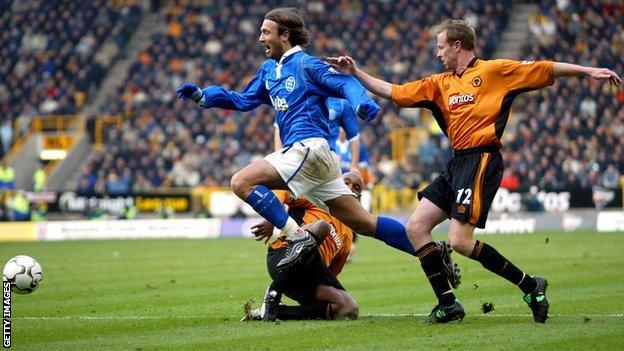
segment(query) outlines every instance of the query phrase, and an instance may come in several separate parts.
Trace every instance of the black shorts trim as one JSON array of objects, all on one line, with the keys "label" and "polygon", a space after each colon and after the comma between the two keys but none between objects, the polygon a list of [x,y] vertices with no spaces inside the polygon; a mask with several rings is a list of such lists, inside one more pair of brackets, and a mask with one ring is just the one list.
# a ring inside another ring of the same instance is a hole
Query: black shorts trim
[{"label": "black shorts trim", "polygon": [[454,156],[458,156],[477,153],[495,153],[499,151],[500,150],[498,147],[494,146],[482,146],[480,147],[472,148],[457,150],[453,150],[453,154]]}]

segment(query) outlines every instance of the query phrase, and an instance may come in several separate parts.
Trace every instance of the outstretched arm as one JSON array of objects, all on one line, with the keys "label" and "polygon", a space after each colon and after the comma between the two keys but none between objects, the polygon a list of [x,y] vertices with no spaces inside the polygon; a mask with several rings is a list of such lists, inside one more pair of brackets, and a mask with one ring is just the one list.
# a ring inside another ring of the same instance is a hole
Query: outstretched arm
[{"label": "outstretched arm", "polygon": [[595,79],[608,79],[612,85],[619,85],[623,80],[614,72],[606,68],[587,67],[574,64],[559,62],[554,62],[553,67],[553,77],[578,76],[582,76],[586,75],[591,77]]},{"label": "outstretched arm", "polygon": [[342,73],[352,75],[359,80],[366,89],[376,95],[389,100],[391,99],[391,92],[392,84],[381,79],[372,76],[358,68],[354,59],[349,56],[342,56],[338,57],[329,57],[325,59],[333,68]]},{"label": "outstretched arm", "polygon": [[354,77],[339,73],[328,64],[321,61],[316,58],[311,58],[303,62],[303,68],[310,80],[315,83],[316,87],[326,95],[346,99],[351,107],[355,112],[357,116],[367,121],[373,120],[381,109],[378,105],[367,93],[365,88]]},{"label": "outstretched arm", "polygon": [[210,108],[215,107],[232,110],[243,111],[248,111],[262,104],[270,104],[270,98],[264,84],[263,74],[261,67],[245,89],[240,93],[226,90],[219,86],[214,85],[201,89],[195,84],[190,82],[186,82],[177,90],[178,98],[184,100],[189,99],[204,108]]}]

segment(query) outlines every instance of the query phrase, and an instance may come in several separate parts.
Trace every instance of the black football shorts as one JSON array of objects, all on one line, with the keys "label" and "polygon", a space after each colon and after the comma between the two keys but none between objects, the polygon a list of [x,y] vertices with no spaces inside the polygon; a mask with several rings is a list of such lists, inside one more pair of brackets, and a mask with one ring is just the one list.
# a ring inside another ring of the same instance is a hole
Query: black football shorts
[{"label": "black football shorts", "polygon": [[450,218],[456,219],[462,222],[469,223],[479,228],[484,228],[491,204],[502,180],[504,166],[502,156],[498,150],[475,148],[477,149],[461,150],[456,152],[441,174],[430,184],[418,194],[419,199],[425,197],[448,214]]},{"label": "black football shorts", "polygon": [[325,285],[334,287],[341,290],[345,290],[344,288],[328,267],[324,264],[317,250],[314,250],[308,257],[304,257],[303,261],[292,266],[287,269],[277,269],[277,265],[284,256],[286,251],[286,247],[278,249],[269,249],[267,256],[267,265],[268,271],[271,277],[283,294],[301,304],[310,304],[316,302],[316,287],[319,285]]}]

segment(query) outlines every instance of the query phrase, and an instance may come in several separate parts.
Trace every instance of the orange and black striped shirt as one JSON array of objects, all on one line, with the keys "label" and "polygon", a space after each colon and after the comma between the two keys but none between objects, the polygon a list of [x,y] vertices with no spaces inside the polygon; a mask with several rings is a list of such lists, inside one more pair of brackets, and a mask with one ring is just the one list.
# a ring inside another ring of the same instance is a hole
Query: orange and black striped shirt
[{"label": "orange and black striped shirt", "polygon": [[454,151],[482,147],[502,147],[501,138],[506,125],[513,100],[520,93],[542,88],[555,83],[552,73],[553,61],[517,61],[504,59],[484,60],[474,58],[469,64],[466,70],[460,75],[450,72],[437,74],[404,84],[392,86],[392,100],[400,107],[422,107],[430,109],[441,128],[448,137]]},{"label": "orange and black striped shirt", "polygon": [[[279,190],[274,192],[280,201],[288,206],[289,210],[298,209],[305,211],[302,218],[303,224],[308,224],[320,220],[325,220],[331,224],[332,230],[318,248],[321,258],[325,264],[332,272],[336,276],[340,273],[345,264],[352,246],[353,236],[351,229],[331,215],[304,198],[293,199],[288,191]],[[269,245],[273,249],[278,249],[286,245],[286,237],[283,233]]]}]

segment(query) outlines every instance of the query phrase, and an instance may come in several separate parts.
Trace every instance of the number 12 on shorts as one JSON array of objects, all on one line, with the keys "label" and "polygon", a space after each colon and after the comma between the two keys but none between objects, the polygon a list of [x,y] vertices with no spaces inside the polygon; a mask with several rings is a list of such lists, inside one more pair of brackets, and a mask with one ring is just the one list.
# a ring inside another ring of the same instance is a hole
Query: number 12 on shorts
[{"label": "number 12 on shorts", "polygon": [[462,188],[457,191],[457,195],[456,202],[458,204],[470,205],[471,201],[472,191],[472,189],[468,188]]}]

